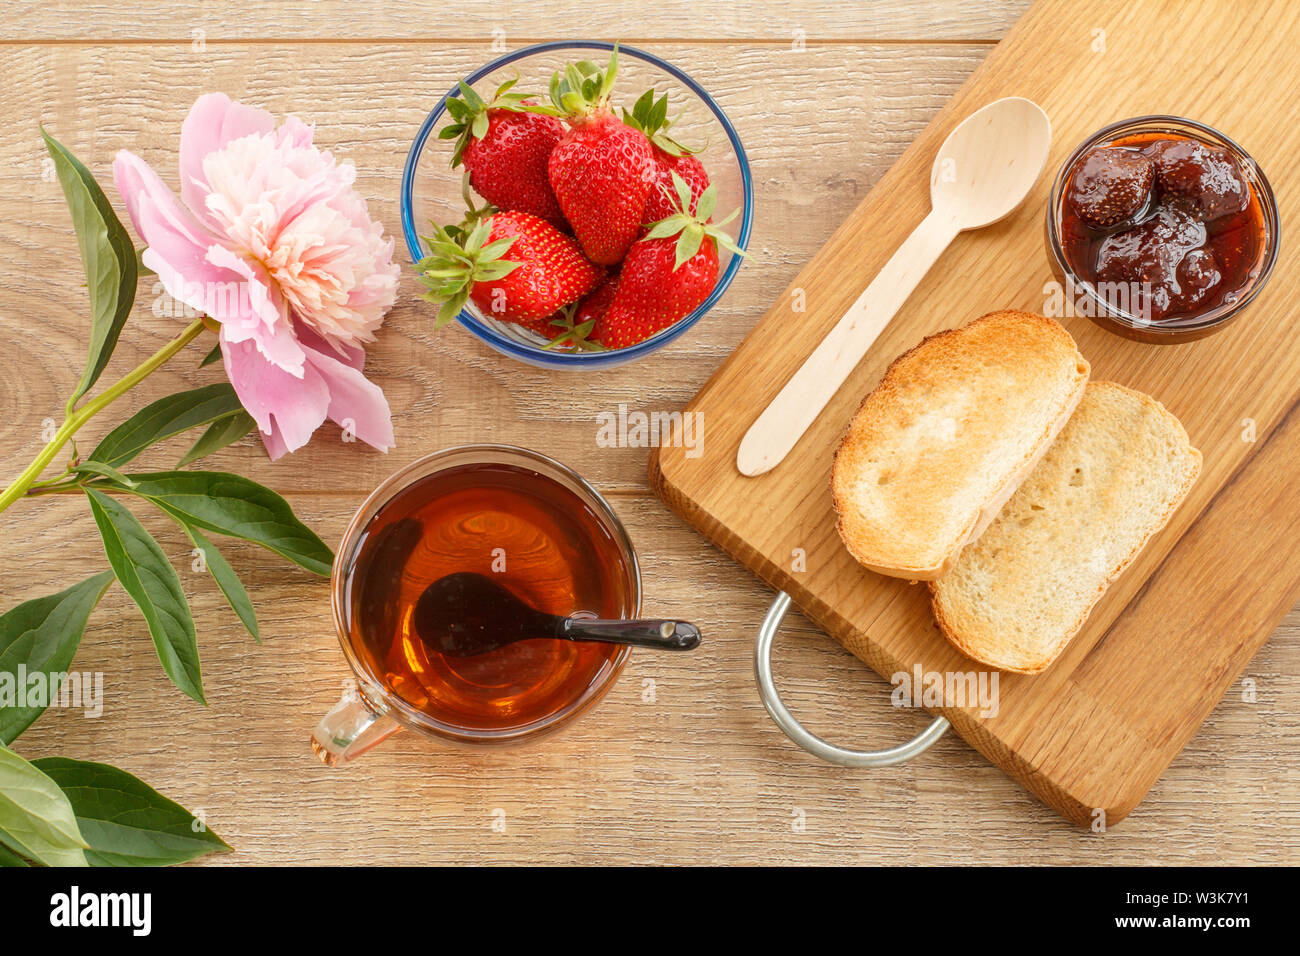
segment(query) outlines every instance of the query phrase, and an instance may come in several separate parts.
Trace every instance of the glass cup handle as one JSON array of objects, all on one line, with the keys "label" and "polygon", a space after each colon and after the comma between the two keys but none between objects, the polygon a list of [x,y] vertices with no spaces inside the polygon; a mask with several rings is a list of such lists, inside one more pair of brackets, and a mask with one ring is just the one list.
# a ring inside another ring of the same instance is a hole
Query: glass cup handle
[{"label": "glass cup handle", "polygon": [[314,753],[327,767],[345,763],[362,755],[401,729],[401,725],[391,717],[375,709],[360,693],[347,695],[323,716],[313,731],[311,742]]}]

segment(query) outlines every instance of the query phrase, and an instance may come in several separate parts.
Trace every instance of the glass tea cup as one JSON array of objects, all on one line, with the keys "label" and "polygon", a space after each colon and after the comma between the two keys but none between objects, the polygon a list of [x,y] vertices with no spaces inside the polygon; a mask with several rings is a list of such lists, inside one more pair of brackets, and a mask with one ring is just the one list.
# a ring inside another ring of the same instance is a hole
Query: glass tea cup
[{"label": "glass tea cup", "polygon": [[420,640],[415,623],[417,602],[424,589],[442,576],[466,571],[490,576],[538,610],[557,615],[584,614],[606,618],[636,618],[641,610],[641,580],[635,551],[622,524],[602,496],[570,468],[537,452],[506,445],[478,444],[450,448],[421,458],[384,481],[363,503],[346,530],[336,555],[331,580],[333,615],[344,654],[356,677],[356,690],[323,716],[312,736],[312,749],[328,766],[352,760],[403,727],[423,735],[468,745],[516,743],[552,732],[592,707],[616,681],[629,653],[628,646],[547,639],[524,640],[475,657],[449,658]]}]

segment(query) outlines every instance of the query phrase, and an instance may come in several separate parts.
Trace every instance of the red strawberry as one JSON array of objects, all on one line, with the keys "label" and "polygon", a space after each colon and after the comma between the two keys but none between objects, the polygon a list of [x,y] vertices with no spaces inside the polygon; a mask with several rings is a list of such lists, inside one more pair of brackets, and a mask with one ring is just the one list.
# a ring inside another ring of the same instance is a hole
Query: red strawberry
[{"label": "red strawberry", "polygon": [[643,218],[643,224],[653,224],[673,214],[677,209],[672,178],[674,172],[681,176],[691,188],[691,203],[688,211],[694,214],[696,200],[711,183],[702,163],[693,155],[694,151],[668,136],[668,130],[672,123],[667,117],[668,99],[666,93],[656,101],[652,88],[637,100],[631,113],[623,111],[623,122],[640,131],[651,141],[655,173]]},{"label": "red strawberry", "polygon": [[455,122],[438,133],[440,138],[457,140],[452,159],[453,169],[463,163],[468,172],[470,184],[488,202],[501,209],[527,212],[560,227],[566,224],[550,184],[547,169],[549,154],[564,135],[564,127],[555,117],[534,112],[525,94],[508,92],[516,81],[511,79],[498,88],[491,102],[486,102],[463,81],[460,85],[461,96],[448,98],[447,108]]},{"label": "red strawberry", "polygon": [[638,236],[654,173],[653,151],[645,135],[619,121],[608,106],[608,97],[618,70],[616,47],[604,72],[588,61],[567,66],[563,81],[557,72],[551,81],[551,98],[557,112],[566,118],[571,128],[551,152],[548,163],[549,180],[564,214],[588,258],[601,265],[613,265],[621,261]]},{"label": "red strawberry", "polygon": [[675,156],[656,148],[655,157],[658,174],[652,187],[643,218],[645,224],[653,224],[673,214],[677,205],[673,196],[673,173],[678,175],[689,185],[691,192],[690,212],[695,213],[698,199],[710,184],[708,175],[699,159],[688,153]]},{"label": "red strawberry", "polygon": [[616,292],[619,280],[617,274],[608,277],[591,292],[580,301],[574,316],[574,324],[580,325],[586,322],[599,320],[608,310]]},{"label": "red strawberry", "polygon": [[[707,297],[717,282],[719,266],[718,245],[741,255],[745,255],[719,226],[736,216],[734,212],[717,225],[708,222],[716,203],[716,187],[710,186],[699,198],[695,215],[683,211],[686,202],[680,202],[677,212],[656,224],[627,254],[608,311],[596,321],[590,337],[609,349],[625,348],[664,330],[697,308]],[[681,177],[674,175],[673,184],[678,196],[689,196],[689,188]]]},{"label": "red strawberry", "polygon": [[604,347],[590,338],[591,330],[600,317],[607,311],[617,285],[617,276],[609,276],[579,302],[572,304],[549,318],[525,326],[549,339],[546,349],[594,351],[602,351]]},{"label": "red strawberry", "polygon": [[[599,282],[603,271],[586,259],[575,241],[542,219],[521,211],[500,211],[470,228],[437,228],[435,236],[425,238],[432,250],[417,266],[430,290],[424,297],[442,304],[434,327],[440,327],[455,317],[470,299],[487,315],[536,329],[554,313],[581,298]],[[471,221],[483,211],[471,210]]]},{"label": "red strawberry", "polygon": [[563,310],[548,316],[537,318],[518,319],[515,323],[523,328],[542,336],[549,340],[555,336],[558,330],[556,323],[560,321],[564,314]]}]

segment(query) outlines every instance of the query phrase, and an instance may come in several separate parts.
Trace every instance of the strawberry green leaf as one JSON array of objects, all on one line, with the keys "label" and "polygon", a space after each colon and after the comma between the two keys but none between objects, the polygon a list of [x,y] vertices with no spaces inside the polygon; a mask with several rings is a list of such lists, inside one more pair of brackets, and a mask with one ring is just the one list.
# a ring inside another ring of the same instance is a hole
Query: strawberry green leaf
[{"label": "strawberry green leaf", "polygon": [[641,132],[663,151],[673,156],[696,153],[701,150],[687,147],[668,136],[668,130],[675,122],[668,119],[668,93],[655,100],[655,91],[652,87],[638,98],[631,113],[624,109],[622,113],[625,124]]},{"label": "strawberry green leaf", "polygon": [[654,104],[650,113],[649,125],[651,129],[658,130],[665,126],[667,118],[668,100],[666,94]]},{"label": "strawberry green leaf", "polygon": [[458,88],[467,108],[472,112],[478,113],[486,109],[486,104],[482,98],[466,83],[463,80],[458,82]]},{"label": "strawberry green leaf", "polygon": [[680,216],[670,216],[652,225],[644,238],[646,240],[668,238],[681,232],[685,224]]},{"label": "strawberry green leaf", "polygon": [[711,224],[715,227],[724,225],[735,219],[740,214],[740,208],[735,208],[731,212],[721,219]]},{"label": "strawberry green leaf", "polygon": [[464,306],[464,300],[458,301],[453,298],[446,301],[438,311],[435,321],[435,330],[441,328],[456,318]]},{"label": "strawberry green leaf", "polygon": [[607,97],[612,90],[618,73],[618,45],[616,42],[612,49],[609,63],[605,71],[602,84],[601,91],[603,97]]},{"label": "strawberry green leaf", "polygon": [[454,119],[463,120],[469,116],[471,111],[469,107],[463,99],[452,96],[447,98],[446,107],[448,112]]},{"label": "strawberry green leaf", "polygon": [[633,118],[641,122],[642,129],[644,130],[651,112],[655,99],[655,90],[651,88],[645,91],[636,101],[631,114]]},{"label": "strawberry green leaf", "polygon": [[699,250],[705,235],[703,229],[698,225],[693,224],[684,229],[675,247],[675,259],[674,270],[679,268],[696,255]]},{"label": "strawberry green leaf", "polygon": [[679,204],[678,209],[684,211],[689,211],[691,199],[691,189],[682,176],[675,171],[671,174],[672,180]]},{"label": "strawberry green leaf", "polygon": [[480,250],[480,261],[498,259],[513,246],[518,237],[513,235],[507,236],[489,243]]},{"label": "strawberry green leaf", "polygon": [[711,218],[716,208],[717,198],[717,190],[715,185],[710,184],[698,198],[695,213],[697,218],[706,222]]},{"label": "strawberry green leaf", "polygon": [[609,63],[603,71],[591,61],[580,61],[566,65],[561,79],[561,72],[554,73],[550,85],[550,98],[555,108],[570,119],[581,117],[606,108],[617,74],[617,45],[612,51]]}]

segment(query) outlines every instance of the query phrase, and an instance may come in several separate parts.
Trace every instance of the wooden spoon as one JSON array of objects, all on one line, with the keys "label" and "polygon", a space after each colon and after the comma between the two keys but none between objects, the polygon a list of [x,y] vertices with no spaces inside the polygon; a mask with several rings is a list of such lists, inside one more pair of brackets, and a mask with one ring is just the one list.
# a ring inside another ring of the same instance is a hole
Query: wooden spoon
[{"label": "wooden spoon", "polygon": [[997,100],[974,113],[953,130],[939,150],[931,172],[931,211],[897,250],[880,272],[751,426],[741,442],[737,458],[738,470],[749,477],[765,473],[782,461],[834,395],[902,305],[959,232],[984,227],[1005,218],[1021,204],[1039,177],[1047,159],[1051,138],[1050,120],[1040,107],[1025,98],[1013,97]]}]

